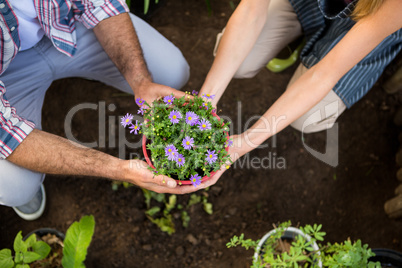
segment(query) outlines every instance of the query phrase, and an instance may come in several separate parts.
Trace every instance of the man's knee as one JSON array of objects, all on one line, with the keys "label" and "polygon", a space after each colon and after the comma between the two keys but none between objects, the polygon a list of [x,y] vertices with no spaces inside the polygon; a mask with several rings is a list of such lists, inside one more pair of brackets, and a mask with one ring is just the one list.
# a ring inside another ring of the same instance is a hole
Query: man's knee
[{"label": "man's knee", "polygon": [[171,85],[168,85],[173,88],[178,89],[182,88],[188,82],[190,75],[190,67],[188,63],[180,51],[180,55],[177,56],[177,60],[171,63],[171,72],[172,76]]},{"label": "man's knee", "polygon": [[44,174],[31,171],[17,166],[10,162],[6,160],[0,160],[0,204],[8,206],[20,206],[25,204],[29,202],[34,196],[38,190],[44,179]]}]

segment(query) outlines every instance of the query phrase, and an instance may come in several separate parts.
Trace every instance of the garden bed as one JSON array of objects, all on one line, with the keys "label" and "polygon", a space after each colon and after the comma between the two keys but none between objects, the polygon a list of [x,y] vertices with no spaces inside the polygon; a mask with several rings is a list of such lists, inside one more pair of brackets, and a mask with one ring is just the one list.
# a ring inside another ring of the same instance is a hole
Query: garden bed
[{"label": "garden bed", "polygon": [[[348,239],[360,239],[373,248],[388,248],[402,252],[402,220],[389,220],[382,205],[393,196],[397,185],[395,157],[399,145],[398,138],[399,129],[392,122],[393,116],[401,101],[401,94],[387,95],[380,87],[387,74],[380,80],[369,94],[339,118],[339,166],[331,167],[312,156],[303,145],[303,140],[299,132],[289,127],[265,143],[267,148],[255,150],[245,157],[224,174],[218,183],[203,195],[213,206],[212,216],[205,212],[201,202],[186,209],[190,220],[187,228],[183,227],[178,209],[170,211],[177,230],[171,235],[163,232],[147,218],[145,212],[147,208],[143,192],[136,187],[113,189],[109,180],[77,177],[47,176],[45,182],[48,198],[45,214],[37,221],[27,222],[20,219],[11,208],[0,206],[0,248],[10,247],[17,232],[22,229],[24,235],[39,227],[51,227],[64,232],[72,222],[78,220],[84,215],[93,214],[96,222],[95,233],[88,254],[86,263],[88,267],[249,267],[253,253],[237,249],[227,249],[226,244],[233,235],[243,233],[256,240],[271,229],[273,223],[289,220],[303,224],[321,223],[326,231],[328,241],[338,241]],[[98,142],[99,149],[107,153],[126,158],[134,156],[142,157],[141,138],[126,133],[127,141],[139,143],[137,150],[118,145],[117,139],[120,128],[118,118],[128,112],[136,114],[137,108],[132,97],[122,94],[118,90],[95,81],[74,78],[55,81],[46,96],[43,114],[43,129],[65,137],[64,121],[67,114],[75,105],[86,102],[98,104],[99,110],[89,109],[75,113],[72,134],[81,142]],[[191,66],[191,78],[185,90],[199,89],[213,60],[212,52],[216,35],[224,26],[233,10],[228,0],[211,0],[213,14],[209,15],[204,1],[169,1],[148,21],[180,48]],[[277,75],[264,69],[253,79],[233,80],[219,103],[219,115],[231,117],[233,123],[234,134],[242,132],[247,121],[254,115],[260,115],[281,95],[296,65]],[[304,142],[309,146],[324,153],[326,142],[326,132],[304,136]],[[190,196],[177,196],[177,203],[187,204]],[[99,117],[107,127],[104,136],[98,127]],[[255,163],[259,161],[259,168],[251,167],[252,158]],[[114,131],[108,131],[112,122],[115,126]]]}]

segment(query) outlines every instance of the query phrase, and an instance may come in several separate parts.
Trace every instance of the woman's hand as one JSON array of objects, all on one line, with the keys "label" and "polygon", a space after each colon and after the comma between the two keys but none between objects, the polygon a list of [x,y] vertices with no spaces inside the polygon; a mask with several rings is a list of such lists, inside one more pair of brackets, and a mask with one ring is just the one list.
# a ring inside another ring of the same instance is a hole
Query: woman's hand
[{"label": "woman's hand", "polygon": [[244,146],[245,144],[244,134],[239,134],[241,135],[233,135],[228,138],[233,141],[233,144],[229,147],[229,151],[228,152],[230,156],[231,161],[229,161],[223,165],[221,167],[215,174],[212,178],[204,182],[199,185],[197,190],[203,189],[213,185],[217,182],[224,172],[229,169],[231,165],[235,162],[242,156],[247,153]]}]

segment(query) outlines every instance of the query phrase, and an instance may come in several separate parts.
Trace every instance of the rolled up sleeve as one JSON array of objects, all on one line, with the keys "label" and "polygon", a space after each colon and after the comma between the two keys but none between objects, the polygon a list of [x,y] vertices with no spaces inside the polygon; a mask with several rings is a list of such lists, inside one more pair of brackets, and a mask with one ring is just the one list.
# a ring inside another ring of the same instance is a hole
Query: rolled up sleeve
[{"label": "rolled up sleeve", "polygon": [[74,9],[75,19],[81,22],[86,28],[91,29],[97,25],[101,21],[107,18],[118,15],[122,13],[129,12],[129,9],[125,1],[126,0],[84,0],[75,2]]},{"label": "rolled up sleeve", "polygon": [[35,124],[18,116],[15,108],[10,106],[9,102],[6,100],[5,95],[6,90],[4,85],[0,80],[0,159],[4,159],[8,157],[28,135],[34,128]]}]

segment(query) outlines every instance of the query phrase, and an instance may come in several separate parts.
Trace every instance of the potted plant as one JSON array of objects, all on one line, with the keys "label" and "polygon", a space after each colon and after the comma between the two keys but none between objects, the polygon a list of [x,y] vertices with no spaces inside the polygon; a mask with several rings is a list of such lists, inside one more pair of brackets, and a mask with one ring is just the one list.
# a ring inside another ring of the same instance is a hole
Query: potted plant
[{"label": "potted plant", "polygon": [[372,257],[368,260],[375,262],[380,262],[382,266],[382,267],[393,268],[397,268],[402,267],[402,253],[390,249],[376,248],[372,250],[375,254],[376,255]]},{"label": "potted plant", "polygon": [[95,223],[93,215],[85,216],[78,222],[74,222],[67,230],[66,235],[54,229],[44,228],[33,231],[23,239],[21,230],[15,237],[13,247],[15,254],[13,257],[11,249],[4,249],[0,250],[0,267],[5,268],[10,268],[15,267],[19,268],[40,267],[62,267],[66,268],[81,267],[85,267],[84,263],[89,245],[93,236]]},{"label": "potted plant", "polygon": [[165,4],[166,0],[126,0],[126,2],[131,12],[141,18],[145,20],[148,20],[161,6]]},{"label": "potted plant", "polygon": [[291,227],[291,221],[278,224],[278,227],[268,233],[260,240],[256,241],[249,239],[245,239],[243,234],[238,237],[235,235],[227,245],[228,248],[241,245],[247,249],[253,248],[255,252],[253,259],[253,268],[278,267],[292,268],[295,267],[329,267],[333,268],[350,267],[356,267],[381,268],[380,262],[371,261],[370,258],[376,256],[366,244],[362,245],[360,239],[353,243],[349,239],[341,243],[328,243],[323,245],[318,241],[323,241],[326,233],[321,231],[322,226],[315,224],[297,228]]},{"label": "potted plant", "polygon": [[144,115],[144,122],[132,122],[134,115],[128,114],[122,118],[122,125],[131,129],[130,133],[143,134],[143,152],[146,160],[155,174],[168,176],[176,179],[179,184],[192,184],[196,186],[213,176],[218,169],[230,159],[228,149],[231,144],[228,133],[228,124],[220,118],[207,100],[215,96],[205,95],[199,98],[194,91],[192,96],[187,94],[179,99],[171,95],[156,100],[150,105],[141,99],[135,100],[140,107],[138,113]]}]

